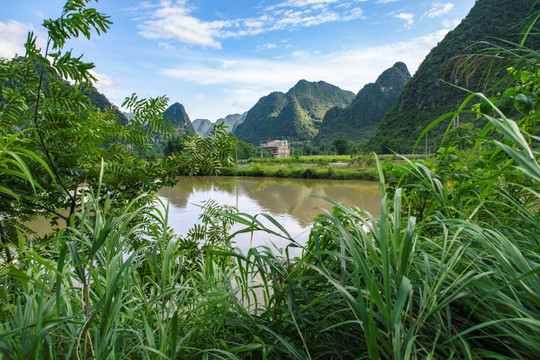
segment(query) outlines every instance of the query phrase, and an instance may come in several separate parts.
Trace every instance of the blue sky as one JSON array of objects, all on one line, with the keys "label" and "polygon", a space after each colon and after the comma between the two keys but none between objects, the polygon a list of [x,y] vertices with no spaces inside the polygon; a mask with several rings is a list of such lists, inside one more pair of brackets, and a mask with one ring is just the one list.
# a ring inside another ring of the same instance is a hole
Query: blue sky
[{"label": "blue sky", "polygon": [[[229,114],[246,112],[262,97],[273,91],[286,91],[301,79],[312,81],[322,80],[356,93],[367,83],[374,82],[379,74],[397,61],[404,61],[413,75],[430,50],[464,18],[474,4],[474,0],[195,0],[101,0],[90,5],[110,16],[114,23],[106,34],[68,43],[74,54],[83,54],[83,60],[96,63],[95,73],[99,81],[95,86],[117,105],[134,92],[141,97],[169,96],[170,103],[181,102],[191,119],[204,118],[214,121]],[[23,44],[30,29],[40,37],[40,45],[47,40],[41,24],[45,18],[55,18],[60,15],[64,0],[0,0],[0,57],[10,58],[16,54],[24,54]]]}]

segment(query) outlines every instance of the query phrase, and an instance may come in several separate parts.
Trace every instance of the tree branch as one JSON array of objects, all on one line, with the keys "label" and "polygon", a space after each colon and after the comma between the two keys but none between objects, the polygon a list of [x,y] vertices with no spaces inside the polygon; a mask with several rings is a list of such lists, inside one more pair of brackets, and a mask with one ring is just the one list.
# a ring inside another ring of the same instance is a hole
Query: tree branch
[{"label": "tree branch", "polygon": [[[61,214],[54,210],[43,205],[37,203],[22,199],[19,199],[19,201],[27,205],[29,205],[39,209],[44,210],[59,217],[67,222],[69,221],[69,217],[66,216]],[[0,193],[0,197],[6,199],[11,200],[15,200],[11,197]]]},{"label": "tree branch", "polygon": [[[39,138],[48,160],[49,164],[61,186],[70,198],[72,202],[76,201],[75,197],[71,195],[71,194],[63,182],[61,177],[53,161],[48,148],[46,144],[37,120],[39,112],[39,106],[41,98],[41,88],[43,84],[44,68],[42,64],[37,92],[37,96],[35,108],[33,121]],[[50,44],[51,40],[49,36],[46,48],[45,54],[45,58],[47,57]]]}]

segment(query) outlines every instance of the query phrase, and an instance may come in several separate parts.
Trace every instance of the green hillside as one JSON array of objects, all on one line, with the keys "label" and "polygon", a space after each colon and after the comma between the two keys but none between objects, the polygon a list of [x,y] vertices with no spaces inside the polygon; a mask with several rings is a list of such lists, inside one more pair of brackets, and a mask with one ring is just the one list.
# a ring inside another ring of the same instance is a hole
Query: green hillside
[{"label": "green hillside", "polygon": [[186,132],[192,134],[196,134],[195,128],[191,122],[188,115],[185,110],[184,106],[177,102],[176,102],[164,111],[163,115],[166,119],[166,122],[175,126],[179,133],[183,133]]},{"label": "green hillside", "polygon": [[[400,153],[410,153],[418,137],[427,125],[442,115],[457,108],[468,94],[449,85],[442,80],[450,81],[452,77],[452,66],[446,67],[445,62],[458,55],[472,53],[480,48],[471,46],[474,42],[483,41],[501,43],[498,39],[503,39],[514,42],[519,42],[522,36],[520,32],[533,12],[540,10],[540,3],[535,0],[478,0],[465,19],[452,31],[429,53],[403,91],[398,100],[382,121],[375,135],[367,144],[367,149],[381,153],[396,151]],[[431,130],[428,135],[428,147],[438,147],[447,124],[442,125]],[[467,86],[472,91],[484,90],[477,76],[468,84],[461,78],[456,81],[459,86]],[[539,48],[539,38],[531,36],[527,45],[535,50]],[[461,116],[461,122],[475,120]]]},{"label": "green hillside", "polygon": [[[234,132],[234,131],[239,124],[243,123],[244,120],[247,114],[247,112],[242,113],[244,114],[232,114],[228,115],[224,118],[222,118],[218,119],[215,123],[217,125],[223,123],[225,123],[225,128],[227,131]],[[208,133],[210,132],[209,130]]]},{"label": "green hillside", "polygon": [[377,79],[375,83],[370,83],[366,85],[361,89],[352,103],[344,108],[335,107],[328,111],[325,116],[320,129],[314,141],[326,144],[338,138],[343,138],[356,142],[368,140],[374,134],[384,115],[390,110],[406,84],[410,80],[411,76],[405,64],[401,62],[398,62],[390,68],[384,71]]},{"label": "green hillside", "polygon": [[[103,112],[110,111],[116,116],[118,123],[125,125],[128,123],[128,119],[125,114],[121,112],[119,108],[110,102],[105,95],[101,93],[92,85],[85,84],[84,86],[80,86],[78,89],[81,93],[89,99],[91,104]],[[47,69],[43,69],[39,63],[33,62],[35,69],[35,74],[26,74],[30,77],[36,77],[36,79],[41,72],[43,72],[43,79],[42,90],[44,91],[48,90],[51,77],[51,73]],[[2,86],[12,89],[15,86],[20,86],[20,79],[16,80],[10,79]],[[73,90],[75,90],[73,86],[67,81],[59,76],[55,76],[56,80],[64,86]],[[12,60],[15,63],[24,62],[26,58],[18,57]],[[4,105],[4,99],[1,91],[0,94],[0,105]]]},{"label": "green hillside", "polygon": [[121,112],[119,108],[111,103],[106,96],[101,93],[95,88],[93,86],[89,86],[84,92],[85,95],[89,97],[90,100],[93,105],[98,107],[100,110],[104,111],[111,110],[116,116],[119,123],[123,125],[127,125],[128,119],[125,114]]},{"label": "green hillside", "polygon": [[254,107],[249,110],[243,123],[239,125],[234,133],[240,140],[256,144],[265,140],[286,138],[290,140],[308,140],[313,138],[317,133],[326,111],[335,106],[346,107],[354,98],[354,93],[343,90],[335,86],[322,81],[316,82],[309,82],[305,80],[301,80],[286,93],[274,92],[260,99]]}]

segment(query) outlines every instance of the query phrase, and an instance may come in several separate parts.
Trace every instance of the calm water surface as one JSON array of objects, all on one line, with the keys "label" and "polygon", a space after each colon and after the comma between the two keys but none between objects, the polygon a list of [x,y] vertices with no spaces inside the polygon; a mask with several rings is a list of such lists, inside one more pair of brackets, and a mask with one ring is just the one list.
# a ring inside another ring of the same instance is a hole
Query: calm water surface
[{"label": "calm water surface", "polygon": [[[210,199],[215,200],[218,204],[235,206],[242,213],[253,215],[265,213],[273,217],[300,243],[305,243],[315,217],[325,209],[331,209],[332,205],[326,201],[311,196],[315,195],[323,196],[350,207],[355,206],[364,210],[376,213],[380,210],[381,197],[379,183],[374,182],[351,180],[289,179],[271,178],[220,177],[180,177],[179,182],[174,188],[162,188],[158,194],[163,200],[170,200],[169,225],[180,235],[185,235],[192,225],[200,222],[198,218],[203,211],[200,206]],[[244,250],[252,246],[267,245],[281,248],[286,246],[288,242],[264,233],[257,233],[252,237],[246,233],[235,239],[237,246]]]}]

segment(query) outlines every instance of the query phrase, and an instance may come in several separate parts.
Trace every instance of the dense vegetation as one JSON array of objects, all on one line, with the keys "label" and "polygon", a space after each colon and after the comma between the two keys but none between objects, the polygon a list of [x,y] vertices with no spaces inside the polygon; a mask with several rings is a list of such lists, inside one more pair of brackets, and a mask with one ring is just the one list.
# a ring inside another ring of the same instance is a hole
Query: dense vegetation
[{"label": "dense vegetation", "polygon": [[401,93],[406,83],[410,80],[411,76],[405,64],[399,61],[381,74],[374,83],[370,83],[364,86],[358,93],[352,103],[344,108],[335,107],[326,112],[322,123],[318,133],[314,140],[315,142],[328,144],[337,139],[347,139],[356,143],[364,142],[372,137],[384,116],[392,107]]},{"label": "dense vegetation", "polygon": [[354,98],[354,94],[322,81],[316,82],[309,82],[305,80],[301,80],[286,93],[274,92],[260,99],[248,112],[243,122],[236,129],[234,133],[240,140],[259,145],[259,141],[265,141],[285,138],[289,140],[310,140],[316,135],[326,111],[335,106],[343,107],[349,104]]},{"label": "dense vegetation", "polygon": [[[220,169],[220,175],[231,176],[267,177],[290,178],[319,179],[352,180],[378,180],[378,174],[376,169],[375,156],[372,154],[363,154],[359,153],[354,155],[326,155],[294,156],[282,158],[264,157],[249,157],[239,161],[235,168],[229,167]],[[388,161],[399,161],[398,157],[387,157]]]},{"label": "dense vegetation", "polygon": [[[61,19],[44,21],[56,55],[39,53],[30,34],[25,59],[1,60],[0,79],[5,102],[1,109],[0,179],[2,239],[0,262],[0,359],[54,359],[59,358],[132,359],[450,359],[535,359],[540,352],[540,215],[540,168],[537,136],[540,105],[540,55],[517,44],[513,50],[496,49],[494,60],[504,57],[510,83],[496,99],[478,93],[469,95],[458,113],[481,117],[487,123],[468,150],[456,149],[451,141],[432,161],[409,161],[378,166],[383,197],[379,216],[338,204],[318,217],[306,245],[291,243],[291,247],[302,247],[301,257],[291,258],[287,249],[254,248],[245,254],[234,248],[235,236],[239,233],[273,232],[290,239],[285,228],[268,216],[240,214],[233,208],[209,203],[199,226],[195,226],[186,237],[178,237],[167,227],[167,207],[150,194],[170,177],[162,169],[175,169],[181,162],[175,155],[153,164],[139,156],[165,127],[162,114],[167,105],[163,98],[140,100],[133,96],[126,101],[136,119],[124,127],[90,106],[76,86],[69,89],[53,80],[43,88],[34,61],[80,84],[91,81],[88,64],[62,51],[66,38],[109,28],[109,19],[86,6],[87,1],[67,0]],[[44,238],[28,238],[21,230],[27,214],[60,207],[74,206],[61,231]],[[230,158],[224,153],[214,153],[216,162],[207,166],[209,170]],[[200,137],[182,149],[209,147]],[[85,144],[85,152],[67,148],[63,141]],[[494,103],[510,104],[511,111],[502,111]],[[244,226],[235,233],[230,233],[233,222]],[[452,122],[452,114],[438,122]],[[74,192],[84,179],[86,187]]]}]

